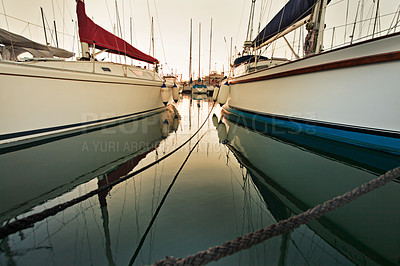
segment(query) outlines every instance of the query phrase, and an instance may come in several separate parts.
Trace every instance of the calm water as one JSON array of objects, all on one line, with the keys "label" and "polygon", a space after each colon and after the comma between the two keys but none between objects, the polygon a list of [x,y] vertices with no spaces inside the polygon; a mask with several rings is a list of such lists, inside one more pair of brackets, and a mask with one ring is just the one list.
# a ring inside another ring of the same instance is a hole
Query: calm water
[{"label": "calm water", "polygon": [[[180,102],[165,112],[106,128],[19,150],[3,152],[0,156],[0,220],[2,225],[67,201],[87,193],[151,163],[172,151],[194,134],[205,121],[203,128],[190,142],[168,158],[106,191],[77,204],[28,228],[0,240],[0,265],[127,265],[131,262],[135,265],[151,264],[168,256],[185,257],[290,217],[336,196],[342,194],[400,164],[400,159],[395,156],[320,139],[297,133],[287,132],[251,121],[245,121],[225,113],[207,97],[198,97],[192,100],[186,95]],[[397,180],[323,218],[212,264],[227,265],[366,265],[400,264],[400,186]],[[193,151],[180,173],[175,176],[194,146]]]}]

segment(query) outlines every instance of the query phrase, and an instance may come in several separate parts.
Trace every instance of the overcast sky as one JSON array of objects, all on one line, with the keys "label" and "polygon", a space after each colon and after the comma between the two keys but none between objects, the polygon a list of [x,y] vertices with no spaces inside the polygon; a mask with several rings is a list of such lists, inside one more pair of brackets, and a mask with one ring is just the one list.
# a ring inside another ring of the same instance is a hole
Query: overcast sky
[{"label": "overcast sky", "polygon": [[[193,29],[192,70],[198,77],[199,61],[199,23],[201,23],[200,72],[204,75],[208,74],[209,68],[210,38],[210,20],[213,19],[212,49],[211,69],[219,72],[228,69],[228,65],[231,37],[233,41],[233,47],[241,48],[246,36],[251,0],[125,0],[117,0],[124,39],[130,42],[130,17],[133,17],[133,45],[145,53],[149,53],[151,32],[150,21],[154,17],[155,56],[163,65],[164,73],[172,71],[178,74],[183,74],[183,78],[187,80],[189,68],[189,49],[190,19],[193,18]],[[25,36],[39,42],[44,43],[44,36],[40,12],[40,7],[43,7],[47,23],[53,28],[53,20],[56,21],[57,31],[66,33],[58,35],[60,46],[68,50],[73,50],[77,53],[77,41],[73,42],[75,34],[75,0],[2,0],[0,20],[0,27]],[[359,2],[364,3],[363,19],[372,14],[372,0],[332,0],[327,13],[327,28],[332,28],[333,24],[344,25],[346,17],[346,7],[348,2],[354,6],[347,15],[347,23],[353,22],[356,12],[356,7]],[[115,0],[85,0],[87,15],[104,28],[112,32],[116,24]],[[282,0],[272,1],[258,0],[255,13],[254,26],[256,32],[260,21],[262,26],[281,8],[286,1]],[[400,0],[383,0],[381,4],[381,14],[395,12],[399,6]],[[334,38],[335,42],[339,35],[344,35],[344,28],[337,27]],[[386,25],[393,20],[393,14],[386,17]],[[50,42],[55,46],[54,35]],[[282,56],[291,57],[286,51]],[[9,16],[6,21],[4,13]]]}]

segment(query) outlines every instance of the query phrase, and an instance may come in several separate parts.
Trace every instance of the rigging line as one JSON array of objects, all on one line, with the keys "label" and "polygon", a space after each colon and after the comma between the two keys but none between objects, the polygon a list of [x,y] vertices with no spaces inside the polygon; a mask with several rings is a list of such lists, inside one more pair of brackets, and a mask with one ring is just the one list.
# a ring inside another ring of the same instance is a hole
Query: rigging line
[{"label": "rigging line", "polygon": [[107,0],[105,0],[107,10],[110,22],[111,28],[113,28],[113,21],[111,15],[110,10],[107,3]]},{"label": "rigging line", "polygon": [[54,4],[54,0],[51,1],[52,6],[53,18],[54,22],[55,20],[55,13]]},{"label": "rigging line", "polygon": [[25,27],[20,34],[21,35],[22,35],[28,27],[29,30],[29,22]]},{"label": "rigging line", "polygon": [[[363,20],[364,12],[365,3],[364,0],[361,0],[360,7],[360,20]],[[363,26],[361,23],[359,26],[359,31],[358,38],[361,38],[362,36]]]},{"label": "rigging line", "polygon": [[[303,259],[307,264],[307,265],[311,265],[312,264],[308,261],[307,257],[311,257],[310,256],[307,252],[307,255],[303,254],[303,253],[302,249],[298,246],[291,236],[290,232],[284,234],[289,234],[288,236],[290,241]],[[302,241],[305,236],[305,234],[296,229],[297,230],[295,231],[301,235],[301,239]],[[310,240],[311,243],[314,243],[313,239],[315,236],[314,234]],[[329,256],[331,254],[325,253],[325,255]],[[335,257],[331,256],[329,257],[333,258]],[[322,247],[321,250],[323,250]],[[283,237],[283,234],[282,235]]]},{"label": "rigging line", "polygon": [[346,16],[345,17],[345,25],[346,25],[344,29],[344,43],[346,43],[347,27],[348,18],[349,14],[349,0],[347,0]]},{"label": "rigging line", "polygon": [[24,229],[26,229],[34,226],[35,223],[41,221],[62,211],[95,195],[106,190],[110,189],[116,185],[131,178],[157,164],[170,156],[179,150],[193,139],[200,131],[207,121],[215,105],[215,101],[207,117],[203,123],[194,134],[178,147],[164,156],[145,166],[108,184],[104,186],[91,191],[88,193],[61,204],[59,204],[43,211],[12,222],[0,227],[0,239]]},{"label": "rigging line", "polygon": [[183,168],[190,157],[190,156],[203,137],[209,132],[207,131],[202,135],[189,152],[187,156],[172,180],[155,212],[144,234],[143,235],[135,252],[129,263],[129,266],[133,265],[142,247],[147,236],[163,205],[164,204],[167,197],[178,177]]},{"label": "rigging line", "polygon": [[399,20],[400,16],[400,8],[399,6],[397,17],[397,22],[392,26],[394,27],[391,27],[388,31],[388,35],[393,28],[394,32],[395,33],[399,24],[400,18]]},{"label": "rigging line", "polygon": [[[42,29],[43,27],[43,26],[23,20],[19,18],[13,17],[15,16],[8,15],[4,13],[1,13],[0,11],[0,15],[2,15],[6,17],[14,19],[18,21],[23,22],[28,24]],[[74,37],[74,35],[66,33],[62,33],[61,31],[61,34],[71,37]]]},{"label": "rigging line", "polygon": [[[132,42],[131,40],[131,45],[133,45],[133,41],[135,41],[136,46],[137,44],[136,32],[134,26],[133,14],[131,1],[132,3],[133,1],[134,0],[130,1],[129,2],[130,8],[130,12],[132,24],[131,38]],[[134,39],[132,35],[132,33],[134,35]]]},{"label": "rigging line", "polygon": [[[224,37],[225,46],[226,50],[228,59],[229,57],[229,63],[230,61],[231,60],[228,46],[225,35]],[[230,69],[230,66],[229,67]]]},{"label": "rigging line", "polygon": [[[169,72],[171,72],[171,68],[170,70],[168,63],[167,65],[167,60],[164,47],[162,36],[162,30],[161,32],[160,22],[159,20],[157,8],[155,0],[154,1],[154,5],[156,16],[159,32],[160,36],[161,44],[163,52],[165,64],[166,64],[169,70]],[[154,51],[153,52],[154,54]]]},{"label": "rigging line", "polygon": [[145,1],[147,2],[147,7],[149,19],[149,23],[151,24],[151,15],[149,3],[149,0]]},{"label": "rigging line", "polygon": [[28,25],[28,28],[30,39],[32,39],[32,35],[31,30],[30,23],[26,24]]},{"label": "rigging line", "polygon": [[[65,0],[63,0],[63,4],[62,11],[60,6],[57,0],[56,0],[56,2],[58,10],[59,13],[62,14],[62,24],[63,24],[62,28],[62,32],[60,34],[64,35],[63,36],[63,42],[62,47],[65,47],[64,40],[65,42],[65,36],[64,32],[69,30],[65,27],[66,22],[65,24]],[[68,9],[70,16],[72,23],[74,20],[69,10]],[[54,8],[53,6],[53,11],[54,21],[56,20],[55,17],[54,12]]]},{"label": "rigging line", "polygon": [[241,16],[237,32],[236,36],[236,40],[238,40],[239,34],[240,31],[241,33],[240,25],[242,24],[243,16],[245,10],[245,6],[247,2],[246,0],[242,2],[244,3],[243,4]]},{"label": "rigging line", "polygon": [[261,26],[263,15],[264,13],[265,15],[265,7],[266,3],[265,1],[261,3],[260,11],[259,20],[257,32],[256,34],[258,35],[260,32]]},{"label": "rigging line", "polygon": [[368,22],[369,20],[368,24],[367,35],[369,34],[371,25],[371,20],[373,19],[374,7],[376,5],[372,4],[367,14],[367,17],[369,17]]},{"label": "rigging line", "polygon": [[[121,23],[119,12],[119,9],[117,4],[117,0],[115,2],[116,15],[117,31],[118,33],[118,27],[119,29],[120,36],[119,36],[122,40],[124,38],[123,35]],[[116,35],[118,36],[118,34]]]},{"label": "rigging line", "polygon": [[356,26],[357,22],[358,14],[360,6],[361,0],[358,1],[357,9],[355,17],[355,20],[353,26],[352,33],[350,37],[351,38],[350,42],[350,46],[353,42],[355,31]]},{"label": "rigging line", "polygon": [[[57,0],[56,1],[56,2],[58,10],[59,13],[62,14],[63,29],[62,32],[56,31],[59,32],[61,34],[66,35],[72,37],[72,35],[66,34],[64,34],[64,31],[68,31],[65,27],[65,16],[64,14],[65,6],[63,6],[63,11],[62,11],[60,6]],[[54,5],[53,1],[55,0],[52,0],[52,4],[53,14],[54,21],[56,20],[55,13]],[[67,7],[67,9],[69,13],[71,20],[72,21],[74,21],[73,17],[70,10],[69,11],[69,7]],[[65,0],[63,0],[63,5],[65,5]],[[29,23],[28,21],[27,23]]]},{"label": "rigging line", "polygon": [[[269,5],[268,11],[267,14],[267,21],[270,20],[272,19],[269,19],[271,14],[272,6],[272,1]],[[267,3],[265,3],[265,11],[267,8]],[[259,31],[256,37],[257,38],[260,32]],[[265,48],[264,52],[265,52],[267,48]],[[261,17],[260,19],[260,24],[261,22]],[[260,54],[260,55],[264,53],[263,52],[261,53]]]},{"label": "rigging line", "polygon": [[374,21],[373,25],[372,38],[374,37],[375,31],[377,25],[377,21],[379,13],[379,0],[377,0],[376,3],[376,12]]},{"label": "rigging line", "polygon": [[115,256],[116,257],[118,257],[118,249],[120,237],[121,227],[122,219],[124,214],[126,202],[127,191],[127,187],[128,183],[125,183],[125,188],[124,186],[125,191],[124,192],[124,196],[123,203],[121,207],[121,213],[118,225],[117,235],[116,239]]},{"label": "rigging line", "polygon": [[7,17],[5,8],[4,4],[4,0],[2,0],[2,5],[4,14],[7,27],[8,32],[9,30],[9,26]]},{"label": "rigging line", "polygon": [[[230,151],[231,151],[235,158],[237,163],[239,163],[240,166],[244,166],[243,168],[244,169],[246,174],[249,172],[248,167],[245,166],[244,165],[243,160],[246,160],[238,154],[234,148],[234,147],[229,144],[224,145],[227,146]],[[231,171],[231,177],[232,175],[235,179],[235,180],[242,189],[245,190],[245,186],[243,185],[242,187],[241,183],[243,183],[239,180],[238,179],[234,173],[233,175],[232,166],[232,165],[229,167]],[[255,190],[260,199],[261,198],[263,197],[261,195],[257,189],[255,189]],[[259,206],[263,206],[267,208],[268,210],[268,205],[264,202]],[[253,202],[257,202],[256,201],[250,194],[249,197]],[[256,188],[256,185],[254,183],[252,179],[253,178],[250,178],[254,188]],[[228,163],[233,161],[229,158],[227,158]],[[267,214],[268,213],[264,211],[264,213],[265,213]]]},{"label": "rigging line", "polygon": [[[69,14],[69,18],[70,17],[72,22],[76,21],[74,20],[75,16],[72,15],[70,8],[67,1],[66,3],[65,0],[63,0],[64,6],[65,4],[67,8],[66,8]],[[65,19],[64,17],[63,20]]]},{"label": "rigging line", "polygon": [[231,185],[232,201],[233,211],[236,228],[236,232],[237,231],[239,230],[238,219],[236,210],[235,197],[235,192],[234,188],[233,179],[234,177],[236,180],[236,176],[233,176],[232,171],[231,172],[231,179],[230,177]]},{"label": "rigging line", "polygon": [[[228,143],[224,146],[227,146],[234,156],[237,162],[247,174],[252,172],[253,171],[257,173],[258,175],[263,176],[251,165],[250,167],[250,164],[248,160],[244,157],[239,154],[231,144]],[[260,192],[255,184],[253,179],[251,178],[250,178],[253,185],[254,189],[259,197],[259,198],[263,198]],[[263,206],[267,208],[265,209],[268,209],[268,204],[264,201],[261,202],[263,203],[259,206]],[[235,177],[235,178],[239,185],[241,185],[241,182]],[[253,201],[255,201],[252,196],[250,196]],[[264,210],[262,211],[267,214],[269,214]],[[233,161],[231,160],[229,159],[229,161]]]},{"label": "rigging line", "polygon": [[[50,34],[51,39],[53,42],[54,43],[56,42],[53,36],[53,32],[56,32],[52,30],[49,23],[48,22],[46,15],[44,15],[44,18],[46,22],[48,29],[48,30]],[[51,46],[51,42],[49,39],[50,44]]]},{"label": "rigging line", "polygon": [[392,29],[398,24],[398,20],[396,23],[396,16],[397,14],[400,10],[400,5],[399,5],[394,13],[393,19],[392,20],[388,29],[388,33],[386,34],[389,34]]},{"label": "rigging line", "polygon": [[[354,23],[350,23],[348,24],[344,24],[336,25],[333,27],[327,27],[326,30],[330,30],[334,28],[338,29],[339,28],[345,27],[353,24]],[[361,24],[369,22],[375,18],[363,18],[365,19],[360,19],[356,21],[357,24]],[[381,18],[395,14],[397,12],[392,12],[381,16],[379,17]],[[371,15],[372,14],[371,11],[373,12],[374,11],[370,9],[367,15],[367,17]]]},{"label": "rigging line", "polygon": [[[62,28],[62,32],[66,31],[65,24],[65,0],[63,0],[62,16],[63,26]],[[63,43],[62,47],[65,47],[65,36],[63,36]],[[58,2],[58,1],[56,2],[58,7],[59,7]]]},{"label": "rigging line", "polygon": [[123,28],[122,26],[123,30],[123,35],[125,36],[126,27],[125,16],[125,6],[124,2],[125,4],[124,0],[122,0],[122,14]]}]

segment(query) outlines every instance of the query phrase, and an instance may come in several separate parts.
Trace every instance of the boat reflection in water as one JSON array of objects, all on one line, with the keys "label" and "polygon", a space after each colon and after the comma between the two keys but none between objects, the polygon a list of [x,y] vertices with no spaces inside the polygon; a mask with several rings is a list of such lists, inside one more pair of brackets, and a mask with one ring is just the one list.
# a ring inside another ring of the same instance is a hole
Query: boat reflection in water
[{"label": "boat reflection in water", "polygon": [[[166,109],[150,116],[141,116],[119,124],[87,131],[81,131],[68,138],[64,138],[50,142],[37,143],[33,146],[17,150],[0,149],[0,175],[1,179],[0,194],[0,222],[3,223],[23,213],[31,211],[34,207],[57,197],[94,178],[98,177],[98,187],[115,180],[131,171],[150,151],[154,150],[165,137],[173,130],[173,126],[177,127],[179,122],[179,113],[172,105]],[[101,205],[105,204],[101,199],[99,194]]]},{"label": "boat reflection in water", "polygon": [[[395,155],[319,138],[309,134],[302,133],[300,129],[296,132],[290,131],[271,125],[260,123],[255,119],[250,121],[224,111],[222,121],[217,126],[220,142],[225,143],[233,151],[237,158],[247,169],[273,215],[278,220],[286,219],[351,190],[360,185],[373,179],[387,171],[400,165],[400,157]],[[400,185],[398,179],[385,186],[375,190],[323,217],[307,224],[308,227],[351,261],[359,265],[385,265],[398,264],[400,260],[400,248],[399,244],[400,228]]]}]

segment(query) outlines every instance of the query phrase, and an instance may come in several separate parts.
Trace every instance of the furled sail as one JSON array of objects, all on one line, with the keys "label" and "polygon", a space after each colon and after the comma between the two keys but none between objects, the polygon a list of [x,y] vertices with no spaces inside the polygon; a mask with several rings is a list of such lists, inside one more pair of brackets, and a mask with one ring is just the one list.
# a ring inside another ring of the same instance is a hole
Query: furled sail
[{"label": "furled sail", "polygon": [[77,11],[79,31],[79,35],[81,42],[85,42],[92,46],[95,42],[95,47],[99,49],[105,49],[109,52],[121,55],[125,55],[131,58],[142,61],[150,63],[158,63],[158,60],[140,51],[122,39],[109,32],[96,24],[87,16],[85,10],[85,6],[82,0],[77,0]]},{"label": "furled sail", "polygon": [[36,58],[50,58],[54,56],[62,58],[67,58],[71,57],[75,54],[63,49],[44,45],[33,41],[20,35],[16,34],[0,28],[0,42],[3,46],[0,47],[0,51],[2,55],[3,59],[13,60],[17,60],[17,56],[24,52],[28,52],[32,54]]},{"label": "furled sail", "polygon": [[318,0],[290,0],[275,16],[258,35],[253,41],[252,44],[253,47],[258,47],[271,38],[282,32],[295,23],[300,20],[311,14],[313,7]]}]

